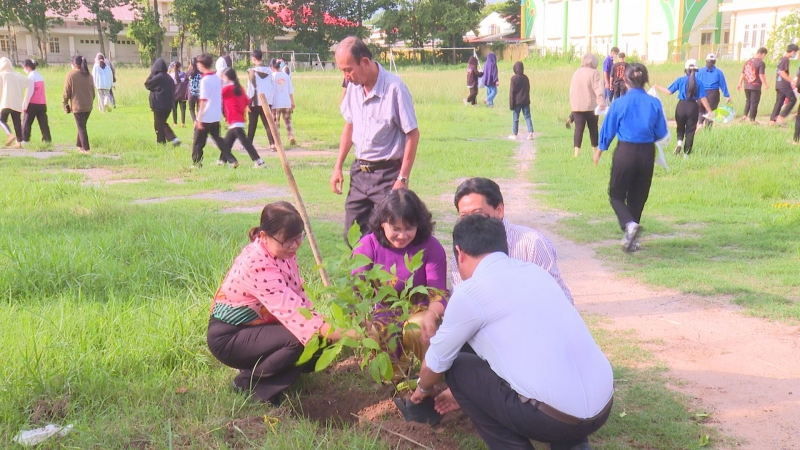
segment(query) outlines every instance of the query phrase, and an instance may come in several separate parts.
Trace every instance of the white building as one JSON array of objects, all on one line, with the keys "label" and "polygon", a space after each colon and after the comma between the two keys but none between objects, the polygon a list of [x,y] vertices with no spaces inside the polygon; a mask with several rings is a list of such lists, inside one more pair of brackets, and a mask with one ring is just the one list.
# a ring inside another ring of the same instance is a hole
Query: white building
[{"label": "white building", "polygon": [[782,19],[795,9],[800,9],[800,1],[782,0],[730,0],[720,6],[720,11],[730,14],[731,42],[734,48],[733,52],[736,59],[748,59],[754,56],[758,48],[765,47],[767,42],[775,28],[780,24]]},{"label": "white building", "polygon": [[465,36],[466,40],[470,42],[490,42],[499,41],[516,32],[515,27],[507,21],[497,12],[492,12],[480,22],[477,31],[469,31]]}]

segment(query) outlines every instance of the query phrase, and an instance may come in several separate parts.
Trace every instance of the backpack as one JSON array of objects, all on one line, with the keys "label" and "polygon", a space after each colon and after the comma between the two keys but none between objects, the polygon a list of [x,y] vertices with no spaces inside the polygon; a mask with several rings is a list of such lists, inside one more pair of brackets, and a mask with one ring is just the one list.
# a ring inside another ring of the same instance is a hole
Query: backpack
[{"label": "backpack", "polygon": [[758,82],[758,75],[754,64],[752,59],[749,59],[745,65],[743,70],[744,78],[747,83],[753,84]]}]

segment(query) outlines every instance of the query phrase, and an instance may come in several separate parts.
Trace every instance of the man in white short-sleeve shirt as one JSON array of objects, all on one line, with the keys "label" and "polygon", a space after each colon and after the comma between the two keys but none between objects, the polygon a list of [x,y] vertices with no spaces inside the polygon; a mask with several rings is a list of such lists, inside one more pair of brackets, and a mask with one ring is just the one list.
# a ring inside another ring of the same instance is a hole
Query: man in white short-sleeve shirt
[{"label": "man in white short-sleeve shirt", "polygon": [[445,373],[449,389],[435,399],[437,412],[444,413],[460,408],[467,414],[490,449],[518,449],[533,450],[530,439],[550,443],[552,450],[589,450],[587,436],[601,427],[608,418],[613,400],[613,373],[610,363],[595,342],[578,312],[566,299],[563,291],[550,274],[537,265],[508,257],[504,225],[500,220],[477,214],[461,218],[453,229],[453,241],[459,270],[464,281],[455,288],[449,302],[441,325],[432,339],[421,368],[419,382],[411,400],[417,404],[430,394]]},{"label": "man in white short-sleeve shirt", "polygon": [[211,55],[203,54],[197,58],[198,69],[203,73],[200,83],[199,89],[198,112],[196,117],[192,157],[193,161],[192,167],[198,168],[202,167],[203,151],[209,135],[213,138],[220,151],[220,163],[227,163],[234,168],[238,167],[238,161],[231,153],[230,148],[220,136],[220,122],[222,118],[222,92],[221,81],[216,72]]}]

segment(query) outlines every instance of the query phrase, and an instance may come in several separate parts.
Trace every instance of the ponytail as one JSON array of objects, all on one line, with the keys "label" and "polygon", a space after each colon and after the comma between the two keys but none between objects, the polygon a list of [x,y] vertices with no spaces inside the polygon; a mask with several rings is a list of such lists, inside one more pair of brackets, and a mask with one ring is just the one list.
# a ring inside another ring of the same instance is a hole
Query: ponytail
[{"label": "ponytail", "polygon": [[695,74],[697,69],[688,69],[687,72],[688,78],[686,90],[686,95],[687,99],[696,99],[698,94],[698,88]]},{"label": "ponytail", "polygon": [[72,62],[75,66],[79,68],[81,74],[86,75],[90,75],[88,64],[86,60],[83,56],[79,55],[75,55],[72,60]]},{"label": "ponytail", "polygon": [[235,71],[232,67],[228,67],[223,71],[223,75],[227,78],[233,83],[234,87],[233,91],[235,96],[239,96],[243,95],[243,89],[238,79],[237,75]]},{"label": "ponytail", "polygon": [[632,88],[642,88],[649,83],[648,70],[647,72],[646,66],[640,63],[632,63],[625,71],[625,76],[624,74],[625,82]]}]

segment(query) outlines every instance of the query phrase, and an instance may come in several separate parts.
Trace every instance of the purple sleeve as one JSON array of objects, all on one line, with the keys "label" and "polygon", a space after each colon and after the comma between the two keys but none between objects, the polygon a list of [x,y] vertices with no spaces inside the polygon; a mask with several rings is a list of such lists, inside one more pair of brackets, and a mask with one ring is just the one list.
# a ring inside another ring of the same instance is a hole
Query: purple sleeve
[{"label": "purple sleeve", "polygon": [[436,238],[432,237],[428,241],[425,250],[425,256],[426,262],[424,267],[426,274],[427,286],[442,290],[446,290],[447,264],[447,260],[445,251],[443,247]]},{"label": "purple sleeve", "polygon": [[[376,241],[374,235],[371,233],[361,238],[352,253],[353,256],[359,254],[367,256],[371,261],[375,261],[376,256],[375,251],[375,247]],[[353,271],[353,275],[362,272],[371,268],[370,266],[364,266]]]},{"label": "purple sleeve", "polygon": [[610,75],[613,65],[613,61],[611,58],[607,57],[604,61],[603,68],[604,73],[608,74]]}]

